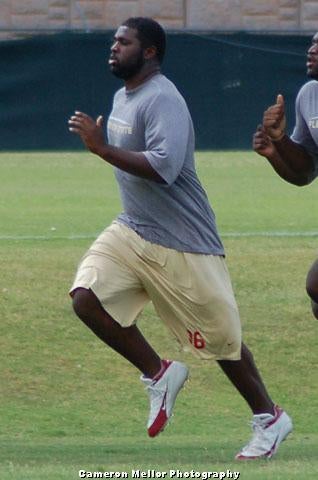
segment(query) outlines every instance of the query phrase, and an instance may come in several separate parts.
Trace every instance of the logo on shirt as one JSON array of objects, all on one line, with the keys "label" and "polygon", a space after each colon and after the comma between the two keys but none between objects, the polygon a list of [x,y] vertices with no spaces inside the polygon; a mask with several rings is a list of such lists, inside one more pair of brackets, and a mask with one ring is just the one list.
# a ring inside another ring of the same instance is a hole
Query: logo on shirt
[{"label": "logo on shirt", "polygon": [[110,117],[107,124],[108,130],[118,134],[126,134],[131,135],[133,132],[132,126],[126,122],[115,117]]},{"label": "logo on shirt", "polygon": [[308,123],[309,127],[310,128],[317,129],[318,127],[318,116],[316,117],[314,117],[310,119]]}]

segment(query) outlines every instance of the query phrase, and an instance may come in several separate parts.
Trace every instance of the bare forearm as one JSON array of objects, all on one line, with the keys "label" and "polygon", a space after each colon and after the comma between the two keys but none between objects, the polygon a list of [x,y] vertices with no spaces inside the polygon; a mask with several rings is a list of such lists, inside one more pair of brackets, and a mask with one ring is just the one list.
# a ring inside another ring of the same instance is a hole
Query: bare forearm
[{"label": "bare forearm", "polygon": [[116,167],[131,174],[151,180],[160,183],[165,183],[161,176],[154,170],[143,153],[130,151],[119,148],[109,145],[105,142],[103,128],[102,130],[103,117],[99,116],[96,121],[88,115],[79,111],[75,111],[68,122],[70,131],[79,135],[87,148],[93,153],[99,156],[107,162]]},{"label": "bare forearm", "polygon": [[262,125],[259,125],[253,136],[253,149],[260,155],[266,158],[279,176],[286,181],[292,184],[300,186],[308,184],[308,174],[293,170],[285,159],[285,156],[281,155],[277,147],[279,140],[274,141],[270,139]]},{"label": "bare forearm", "polygon": [[312,159],[305,149],[296,143],[291,140],[286,134],[279,140],[273,142],[277,151],[283,162],[288,168],[298,176],[303,177],[308,179],[314,167]]},{"label": "bare forearm", "polygon": [[263,118],[263,125],[254,135],[254,149],[259,153],[267,157],[275,170],[284,178],[292,183],[299,185],[304,185],[310,183],[314,167],[313,162],[310,156],[304,148],[290,139],[285,133],[286,126],[285,105],[283,95],[278,94],[275,104],[270,106],[264,113]]},{"label": "bare forearm", "polygon": [[155,171],[143,153],[139,152],[128,151],[123,149],[106,144],[102,145],[96,151],[92,152],[99,156],[108,163],[128,173],[160,183],[165,183],[161,176]]},{"label": "bare forearm", "polygon": [[308,175],[300,173],[301,172],[296,173],[285,163],[280,155],[277,150],[271,155],[266,157],[272,167],[281,178],[289,183],[299,186],[303,186],[308,184]]}]

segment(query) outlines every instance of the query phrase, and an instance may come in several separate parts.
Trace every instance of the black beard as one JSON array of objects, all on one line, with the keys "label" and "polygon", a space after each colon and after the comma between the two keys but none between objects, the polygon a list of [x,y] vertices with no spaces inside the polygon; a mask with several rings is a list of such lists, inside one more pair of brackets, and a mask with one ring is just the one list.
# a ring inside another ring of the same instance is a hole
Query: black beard
[{"label": "black beard", "polygon": [[316,71],[312,72],[311,72],[307,74],[308,77],[315,80],[318,80],[318,72]]},{"label": "black beard", "polygon": [[126,65],[122,65],[116,64],[111,66],[111,70],[112,74],[118,78],[122,79],[126,81],[135,76],[140,71],[143,66],[145,62],[142,52],[140,52],[140,54],[133,63]]}]

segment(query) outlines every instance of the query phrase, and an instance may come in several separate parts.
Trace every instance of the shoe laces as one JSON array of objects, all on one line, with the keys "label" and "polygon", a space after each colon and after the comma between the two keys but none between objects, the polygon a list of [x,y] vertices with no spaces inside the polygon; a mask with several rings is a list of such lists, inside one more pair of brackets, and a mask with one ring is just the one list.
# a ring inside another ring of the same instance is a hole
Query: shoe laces
[{"label": "shoe laces", "polygon": [[162,404],[163,397],[166,393],[166,389],[161,387],[161,388],[155,385],[157,384],[150,384],[145,387],[145,389],[148,393],[150,398],[150,414],[149,418],[152,420],[158,414],[158,410],[159,410]]},{"label": "shoe laces", "polygon": [[256,418],[258,419],[253,419],[250,423],[251,426],[253,431],[258,434],[264,434],[264,427],[266,426],[267,422],[262,419]]},{"label": "shoe laces", "polygon": [[266,439],[266,431],[264,427],[265,427],[268,421],[268,419],[257,418],[252,420],[249,424],[252,427],[253,433],[252,437],[250,441],[246,446],[244,450],[252,446],[255,446],[263,443]]},{"label": "shoe laces", "polygon": [[150,396],[152,402],[157,402],[161,400],[166,391],[166,388],[161,388],[156,385],[156,383],[148,385],[145,388],[145,390],[149,392],[149,396]]}]

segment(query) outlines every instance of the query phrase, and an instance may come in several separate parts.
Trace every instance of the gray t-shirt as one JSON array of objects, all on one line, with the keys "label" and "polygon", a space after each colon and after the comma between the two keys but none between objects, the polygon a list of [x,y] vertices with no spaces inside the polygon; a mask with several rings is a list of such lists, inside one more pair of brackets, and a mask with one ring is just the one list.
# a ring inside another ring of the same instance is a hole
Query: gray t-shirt
[{"label": "gray t-shirt", "polygon": [[296,124],[293,132],[291,138],[293,141],[303,146],[312,157],[314,164],[314,171],[311,177],[312,180],[318,176],[318,82],[314,80],[306,83],[300,90],[296,99]]},{"label": "gray t-shirt", "polygon": [[224,255],[224,250],[217,232],[214,214],[209,204],[207,196],[196,174],[194,162],[194,132],[191,118],[185,101],[172,82],[161,74],[157,74],[134,90],[121,89],[115,94],[112,112],[108,120],[108,140],[110,144],[130,151],[143,152],[153,168],[167,183],[162,184],[136,176],[115,168],[115,173],[119,186],[124,211],[118,216],[117,220],[127,225],[147,241],[180,251],[205,254]]}]

